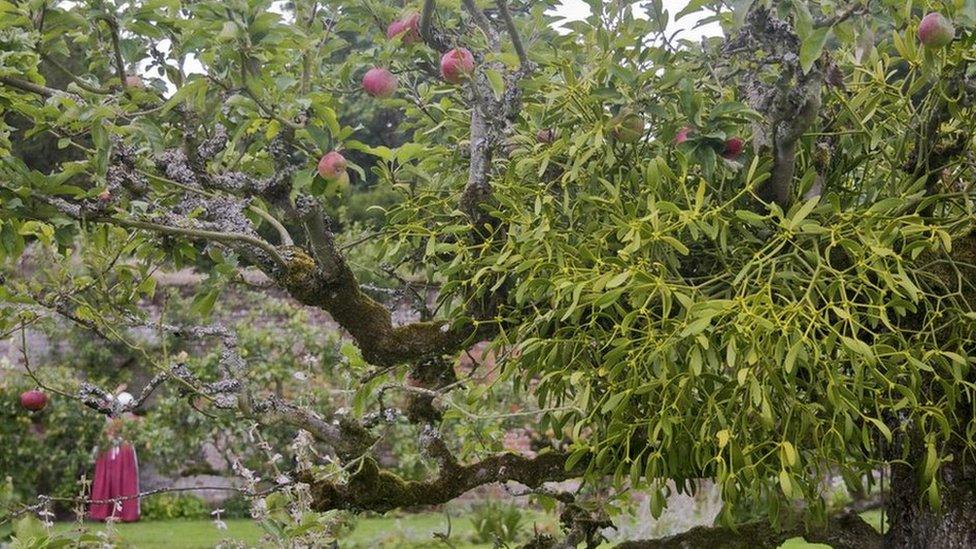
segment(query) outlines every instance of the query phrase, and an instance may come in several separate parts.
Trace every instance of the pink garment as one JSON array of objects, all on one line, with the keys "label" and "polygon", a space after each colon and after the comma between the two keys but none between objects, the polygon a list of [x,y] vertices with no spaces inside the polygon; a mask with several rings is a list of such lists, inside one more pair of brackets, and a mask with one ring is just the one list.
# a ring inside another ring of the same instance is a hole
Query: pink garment
[{"label": "pink garment", "polygon": [[[101,453],[96,462],[95,473],[91,493],[90,519],[103,521],[110,517],[123,522],[131,522],[138,521],[140,516],[140,508],[138,496],[138,466],[134,448],[129,443],[122,443],[106,451]],[[98,502],[115,498],[126,498],[115,502],[109,501],[101,503]]]}]

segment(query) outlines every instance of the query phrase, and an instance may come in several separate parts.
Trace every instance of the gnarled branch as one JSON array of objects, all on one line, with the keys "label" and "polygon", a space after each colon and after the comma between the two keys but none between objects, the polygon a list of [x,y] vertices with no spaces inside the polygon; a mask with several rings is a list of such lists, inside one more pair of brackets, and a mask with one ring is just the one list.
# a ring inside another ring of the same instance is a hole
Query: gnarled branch
[{"label": "gnarled branch", "polygon": [[578,467],[566,472],[565,465],[568,454],[560,452],[546,452],[531,458],[511,453],[495,455],[469,465],[459,465],[445,469],[437,479],[426,481],[407,481],[388,471],[380,470],[374,460],[366,459],[359,471],[343,484],[309,478],[302,479],[312,485],[313,509],[321,512],[334,509],[383,512],[398,508],[445,503],[479,486],[499,482],[514,481],[536,489],[544,483],[566,480],[581,475],[582,469]]},{"label": "gnarled branch", "polygon": [[307,305],[318,307],[328,312],[356,341],[368,363],[380,366],[389,366],[457,350],[480,331],[471,325],[452,327],[445,322],[417,322],[400,326],[393,326],[391,315],[385,306],[371,298],[362,291],[351,270],[344,261],[336,262],[328,273],[300,247],[287,248],[290,256],[287,267],[277,280],[297,300]]}]

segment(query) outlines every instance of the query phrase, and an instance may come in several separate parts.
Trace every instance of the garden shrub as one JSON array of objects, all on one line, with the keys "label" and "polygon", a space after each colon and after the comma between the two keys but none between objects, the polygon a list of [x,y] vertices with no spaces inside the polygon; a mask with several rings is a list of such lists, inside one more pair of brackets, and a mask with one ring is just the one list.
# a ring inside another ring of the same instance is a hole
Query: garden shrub
[{"label": "garden shrub", "polygon": [[220,517],[227,519],[251,518],[251,502],[242,495],[238,494],[231,497],[219,504],[219,508],[223,510]]},{"label": "garden shrub", "polygon": [[163,493],[147,497],[142,499],[141,503],[142,519],[149,520],[192,519],[202,519],[209,518],[211,511],[206,502],[200,498],[190,494]]},{"label": "garden shrub", "polygon": [[474,528],[473,540],[477,543],[511,543],[517,540],[523,517],[520,509],[514,505],[489,502],[473,506],[471,521]]}]

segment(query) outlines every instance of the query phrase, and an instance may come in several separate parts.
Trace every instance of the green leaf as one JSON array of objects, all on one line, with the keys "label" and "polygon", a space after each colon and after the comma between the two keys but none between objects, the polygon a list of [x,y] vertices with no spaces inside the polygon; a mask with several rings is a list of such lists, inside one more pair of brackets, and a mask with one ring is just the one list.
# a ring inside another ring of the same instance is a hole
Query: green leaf
[{"label": "green leaf", "polygon": [[203,77],[191,79],[187,82],[172,95],[164,104],[161,110],[161,114],[165,114],[177,105],[184,101],[196,96],[201,92],[205,93],[209,86],[208,81]]},{"label": "green leaf", "polygon": [[570,471],[574,469],[576,465],[580,462],[580,460],[590,454],[590,449],[587,447],[583,447],[574,451],[566,460],[564,467],[565,471]]},{"label": "green leaf", "polygon": [[696,335],[702,332],[711,325],[712,316],[708,316],[696,320],[688,325],[679,335],[679,337],[686,337]]},{"label": "green leaf", "polygon": [[871,347],[866,343],[857,339],[845,336],[841,336],[842,343],[850,350],[866,358],[872,364],[876,361],[876,357]]},{"label": "green leaf", "polygon": [[192,311],[205,317],[210,315],[220,293],[219,289],[211,289],[207,291],[196,295],[191,306]]},{"label": "green leaf", "polygon": [[686,16],[700,11],[707,5],[711,3],[711,0],[691,0],[687,5],[674,16],[674,20],[676,21]]},{"label": "green leaf", "polygon": [[731,437],[731,432],[727,429],[723,429],[716,433],[717,442],[719,449],[723,449],[728,443]]},{"label": "green leaf", "polygon": [[108,160],[111,148],[108,132],[103,119],[98,118],[92,121],[91,132],[93,145],[95,146],[95,155],[93,161],[94,172],[99,176],[105,176],[108,166]]},{"label": "green leaf", "polygon": [[788,229],[792,230],[799,226],[802,221],[812,212],[819,202],[820,196],[818,195],[808,200],[797,210],[788,223]]},{"label": "green leaf", "polygon": [[736,217],[748,223],[753,224],[761,224],[767,219],[766,217],[754,212],[746,210],[738,210],[734,213]]},{"label": "green leaf", "polygon": [[602,295],[594,302],[594,306],[601,309],[611,306],[623,295],[625,288],[618,289],[607,292]]},{"label": "green leaf", "polygon": [[485,69],[484,73],[495,96],[496,100],[500,100],[503,95],[504,95],[505,87],[504,81],[502,75],[498,72],[492,69]]},{"label": "green leaf", "polygon": [[892,434],[889,428],[880,420],[876,418],[868,416],[865,416],[865,419],[875,425],[875,426],[882,434],[890,445],[892,441]]},{"label": "green leaf", "polygon": [[15,537],[20,541],[25,542],[30,539],[39,540],[46,538],[46,531],[40,521],[31,515],[27,515],[16,522],[13,529]]},{"label": "green leaf", "polygon": [[785,469],[781,469],[779,473],[778,478],[780,486],[784,494],[788,498],[793,498],[793,484],[789,473]]},{"label": "green leaf", "polygon": [[621,405],[626,403],[626,399],[630,396],[630,391],[623,391],[611,395],[602,406],[601,411],[603,414],[607,414],[616,410]]},{"label": "green leaf", "polygon": [[734,0],[732,5],[734,26],[737,28],[743,25],[747,14],[751,6],[755,0]]},{"label": "green leaf", "polygon": [[788,352],[783,364],[784,371],[788,374],[792,374],[795,368],[796,359],[797,359],[799,352],[802,348],[802,343],[798,342],[792,346]]},{"label": "green leaf", "polygon": [[620,273],[612,278],[606,283],[605,288],[610,289],[616,288],[628,280],[631,275],[631,271],[625,271]]},{"label": "green leaf", "polygon": [[685,245],[675,238],[666,235],[661,237],[661,241],[662,240],[667,243],[675,249],[679,254],[684,255],[689,255],[689,249]]},{"label": "green leaf", "polygon": [[814,64],[820,57],[830,32],[831,28],[826,27],[814,29],[808,36],[803,38],[800,50],[800,59],[801,69],[804,74],[808,73]]},{"label": "green leaf", "polygon": [[783,441],[780,446],[781,454],[781,462],[790,467],[795,466],[798,460],[798,455],[796,450],[790,441]]}]

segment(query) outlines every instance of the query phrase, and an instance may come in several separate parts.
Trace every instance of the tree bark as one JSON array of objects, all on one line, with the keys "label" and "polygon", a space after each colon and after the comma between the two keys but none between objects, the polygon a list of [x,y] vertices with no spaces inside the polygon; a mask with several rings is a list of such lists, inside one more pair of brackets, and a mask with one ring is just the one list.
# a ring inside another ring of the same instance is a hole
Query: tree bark
[{"label": "tree bark", "polygon": [[941,511],[932,510],[925,492],[927,487],[919,485],[917,471],[906,465],[893,465],[889,499],[886,503],[887,517],[891,526],[885,537],[885,546],[895,549],[968,549],[976,547],[976,472],[971,464],[948,462],[942,464],[940,469],[943,482],[940,492],[941,498]]},{"label": "tree bark", "polygon": [[756,521],[738,525],[734,527],[710,526],[700,526],[679,534],[665,538],[653,540],[630,541],[619,544],[615,549],[775,549],[791,538],[802,537],[807,541],[813,543],[828,544],[835,549],[881,549],[882,543],[881,536],[869,525],[855,513],[847,512],[829,518],[827,524],[809,530],[802,525],[784,529],[778,529],[765,521]]}]

